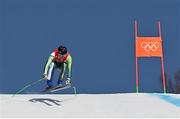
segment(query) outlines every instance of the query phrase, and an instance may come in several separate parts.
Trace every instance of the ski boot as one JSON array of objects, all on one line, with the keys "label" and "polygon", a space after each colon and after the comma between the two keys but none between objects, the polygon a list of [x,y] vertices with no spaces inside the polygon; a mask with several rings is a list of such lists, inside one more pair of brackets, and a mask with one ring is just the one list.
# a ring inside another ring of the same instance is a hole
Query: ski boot
[{"label": "ski boot", "polygon": [[63,81],[59,79],[57,83],[57,87],[63,87]]}]

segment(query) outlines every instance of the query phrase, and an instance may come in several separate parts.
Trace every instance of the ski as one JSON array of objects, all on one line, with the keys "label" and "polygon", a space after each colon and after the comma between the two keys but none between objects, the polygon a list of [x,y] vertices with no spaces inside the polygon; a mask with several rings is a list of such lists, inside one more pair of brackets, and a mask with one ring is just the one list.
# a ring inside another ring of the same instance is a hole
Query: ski
[{"label": "ski", "polygon": [[48,92],[54,92],[66,89],[71,88],[71,86],[69,85],[66,86],[58,87]]},{"label": "ski", "polygon": [[65,85],[67,86],[55,86],[49,89],[46,89],[42,91],[42,93],[55,92],[61,90],[67,89],[71,87],[70,85]]}]

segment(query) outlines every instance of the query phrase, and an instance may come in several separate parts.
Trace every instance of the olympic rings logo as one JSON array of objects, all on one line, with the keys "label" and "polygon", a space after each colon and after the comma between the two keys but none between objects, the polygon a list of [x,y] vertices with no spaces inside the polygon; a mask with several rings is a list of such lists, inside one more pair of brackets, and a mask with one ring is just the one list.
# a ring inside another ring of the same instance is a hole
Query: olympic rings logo
[{"label": "olympic rings logo", "polygon": [[160,47],[159,42],[155,41],[157,42],[142,42],[141,44],[141,48],[142,48],[146,51],[148,52],[151,51],[155,52],[159,47],[159,45]]}]

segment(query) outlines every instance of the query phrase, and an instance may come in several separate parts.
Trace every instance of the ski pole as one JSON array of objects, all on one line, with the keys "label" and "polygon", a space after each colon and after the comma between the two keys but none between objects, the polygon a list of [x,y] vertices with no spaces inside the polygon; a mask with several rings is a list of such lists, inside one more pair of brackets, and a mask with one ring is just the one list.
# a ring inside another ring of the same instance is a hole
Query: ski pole
[{"label": "ski pole", "polygon": [[77,95],[76,87],[74,86],[73,88],[75,96]]},{"label": "ski pole", "polygon": [[45,79],[42,78],[38,80],[27,85],[22,88],[16,92],[13,96],[13,97],[18,94],[20,93],[29,87],[36,84],[41,81]]}]

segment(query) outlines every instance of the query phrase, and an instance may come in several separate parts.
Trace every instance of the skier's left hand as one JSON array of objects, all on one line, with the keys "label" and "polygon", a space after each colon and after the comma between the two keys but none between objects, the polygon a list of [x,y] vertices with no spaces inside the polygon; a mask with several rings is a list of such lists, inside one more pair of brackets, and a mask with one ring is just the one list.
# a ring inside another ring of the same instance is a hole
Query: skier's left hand
[{"label": "skier's left hand", "polygon": [[66,85],[71,85],[71,78],[67,78],[66,83]]}]

